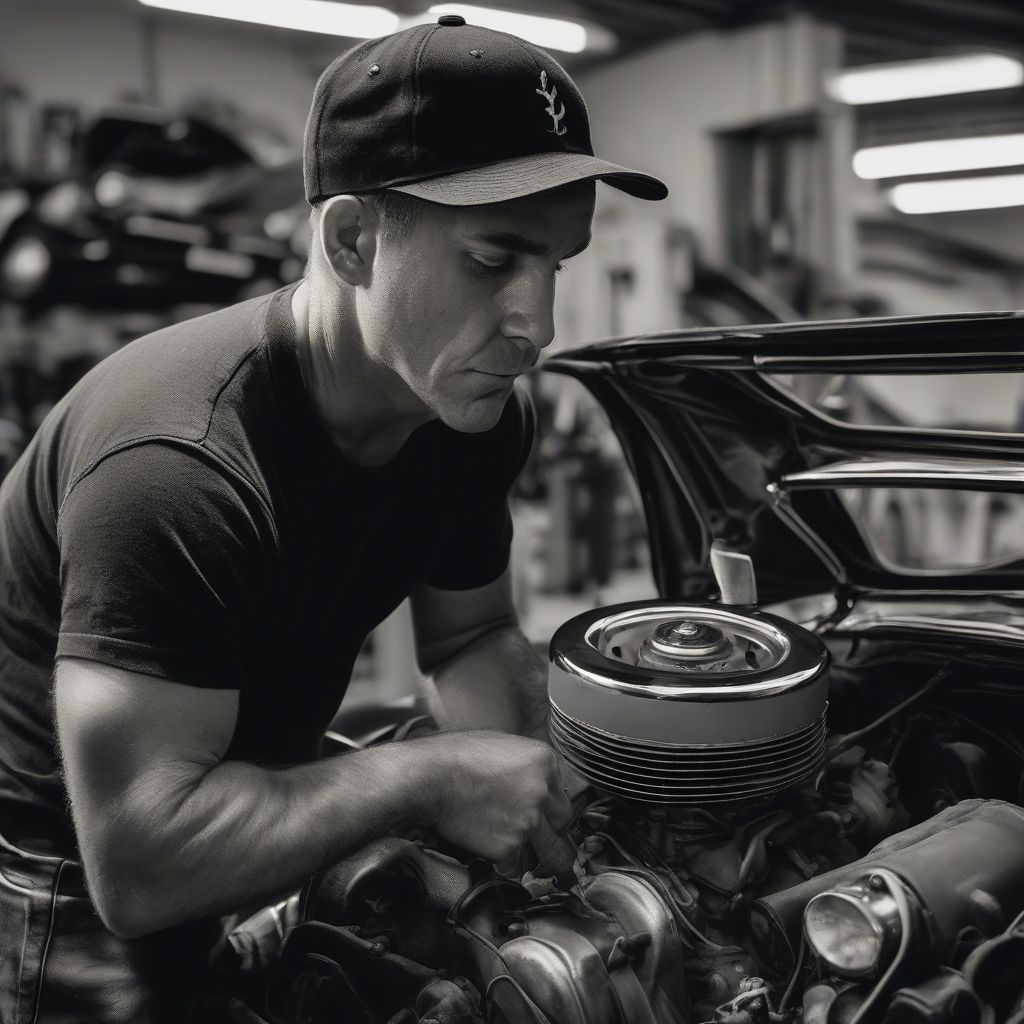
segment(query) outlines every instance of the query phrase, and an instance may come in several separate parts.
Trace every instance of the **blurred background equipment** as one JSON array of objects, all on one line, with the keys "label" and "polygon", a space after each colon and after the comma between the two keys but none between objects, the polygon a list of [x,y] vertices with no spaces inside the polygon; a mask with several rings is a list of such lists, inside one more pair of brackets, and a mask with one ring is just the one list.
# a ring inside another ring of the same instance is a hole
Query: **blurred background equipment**
[{"label": "blurred background equipment", "polygon": [[[96,360],[132,338],[170,322],[288,283],[301,275],[309,241],[299,165],[301,134],[313,81],[337,52],[363,38],[450,13],[524,35],[553,50],[583,88],[603,152],[657,172],[671,187],[670,200],[639,211],[600,188],[592,244],[559,277],[555,349],[606,336],[780,321],[1017,308],[1024,305],[1024,71],[1024,14],[1016,0],[876,0],[855,4],[826,0],[565,0],[476,6],[400,0],[388,4],[302,0],[255,5],[219,0],[37,0],[32,6],[0,0],[0,472],[16,458],[46,410]],[[541,650],[558,624],[594,605],[654,596],[644,515],[626,459],[600,407],[574,381],[542,374],[526,382],[538,411],[538,445],[515,495],[514,591],[528,632]],[[860,487],[845,494],[872,545],[907,565],[976,564],[1012,548],[1024,513],[1016,496]],[[1019,431],[1021,395],[1017,373],[976,377],[802,375],[793,383],[798,399],[839,421]],[[388,656],[361,662],[360,672],[375,685],[385,672],[399,697],[415,684],[407,611],[384,629]]]},{"label": "blurred background equipment", "polygon": [[[282,190],[269,169],[262,167],[232,136],[203,118],[144,108],[121,108],[106,112],[80,131],[66,108],[49,108],[40,132],[44,143],[35,164],[37,173],[14,180],[0,197],[13,208],[13,196],[26,195],[19,214],[9,217],[0,247],[0,284],[3,296],[30,315],[57,305],[85,305],[92,309],[168,309],[187,303],[227,304],[295,279],[301,272],[305,255],[288,246],[292,225],[285,229],[271,221],[278,238],[268,235],[266,221],[279,211],[267,208],[276,188],[298,221],[302,216],[288,185]],[[297,169],[293,163],[280,178],[287,182]]]}]

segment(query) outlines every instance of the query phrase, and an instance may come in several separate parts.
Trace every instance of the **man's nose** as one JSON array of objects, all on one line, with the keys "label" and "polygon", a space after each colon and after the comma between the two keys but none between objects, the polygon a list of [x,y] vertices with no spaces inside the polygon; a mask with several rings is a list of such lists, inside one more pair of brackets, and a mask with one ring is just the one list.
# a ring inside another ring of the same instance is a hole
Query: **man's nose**
[{"label": "man's nose", "polygon": [[539,350],[547,347],[554,338],[554,279],[541,272],[519,275],[510,283],[505,292],[505,313],[502,324],[502,332],[505,337],[523,339]]}]

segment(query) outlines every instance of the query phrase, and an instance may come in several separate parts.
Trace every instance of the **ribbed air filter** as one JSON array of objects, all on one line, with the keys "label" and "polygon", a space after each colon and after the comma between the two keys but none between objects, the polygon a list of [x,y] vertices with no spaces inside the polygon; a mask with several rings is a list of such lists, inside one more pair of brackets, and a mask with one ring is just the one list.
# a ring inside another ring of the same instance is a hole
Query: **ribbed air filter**
[{"label": "ribbed air filter", "polygon": [[550,735],[555,748],[599,789],[639,802],[684,805],[760,803],[805,781],[820,765],[825,742],[828,653],[815,635],[776,616],[754,610],[705,605],[672,605],[641,602],[590,611],[565,623],[552,639],[549,677]]}]

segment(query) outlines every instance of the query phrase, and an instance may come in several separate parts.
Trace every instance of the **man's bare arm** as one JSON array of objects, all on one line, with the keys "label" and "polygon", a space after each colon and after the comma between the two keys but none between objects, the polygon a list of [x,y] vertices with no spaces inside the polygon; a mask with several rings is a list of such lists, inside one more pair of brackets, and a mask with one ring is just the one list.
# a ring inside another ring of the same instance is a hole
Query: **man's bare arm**
[{"label": "man's bare arm", "polygon": [[505,627],[492,631],[436,671],[433,680],[443,706],[441,723],[444,729],[493,729],[547,741],[547,669],[518,627]]},{"label": "man's bare arm", "polygon": [[134,936],[274,897],[302,884],[311,874],[379,836],[417,823],[430,824],[449,840],[491,861],[507,861],[534,830],[561,829],[570,814],[550,751],[538,742],[492,733],[439,736],[362,751],[309,764],[277,770],[223,759],[234,731],[238,698],[236,690],[203,690],[79,659],[58,659],[55,684],[56,716],[67,786],[90,893],[105,924],[120,936]]},{"label": "man's bare arm", "polygon": [[483,587],[465,591],[448,591],[422,585],[412,595],[420,668],[431,673],[441,704],[431,709],[445,729],[493,729],[546,740],[547,702],[547,668],[520,629],[511,594],[510,576],[507,570],[500,578]]},{"label": "man's bare arm", "polygon": [[[413,608],[421,669],[431,672],[436,692],[430,711],[445,730],[490,729],[517,734],[548,742],[547,667],[520,629],[512,598],[508,570],[488,586],[469,591],[451,592],[421,585],[413,594]],[[590,783],[565,760],[558,758],[562,787],[571,800],[588,789]]]}]

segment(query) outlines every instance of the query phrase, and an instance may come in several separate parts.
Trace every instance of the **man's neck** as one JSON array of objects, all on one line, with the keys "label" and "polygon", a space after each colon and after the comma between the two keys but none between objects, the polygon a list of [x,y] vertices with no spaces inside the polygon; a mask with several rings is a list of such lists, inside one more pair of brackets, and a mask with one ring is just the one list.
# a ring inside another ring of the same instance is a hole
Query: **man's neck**
[{"label": "man's neck", "polygon": [[366,357],[354,311],[343,312],[328,332],[323,311],[312,300],[312,289],[306,280],[293,291],[291,306],[295,324],[298,361],[306,391],[318,417],[343,455],[352,462],[368,466],[387,464],[396,456],[414,430],[432,417],[425,413],[403,411],[397,407],[378,368]]}]

